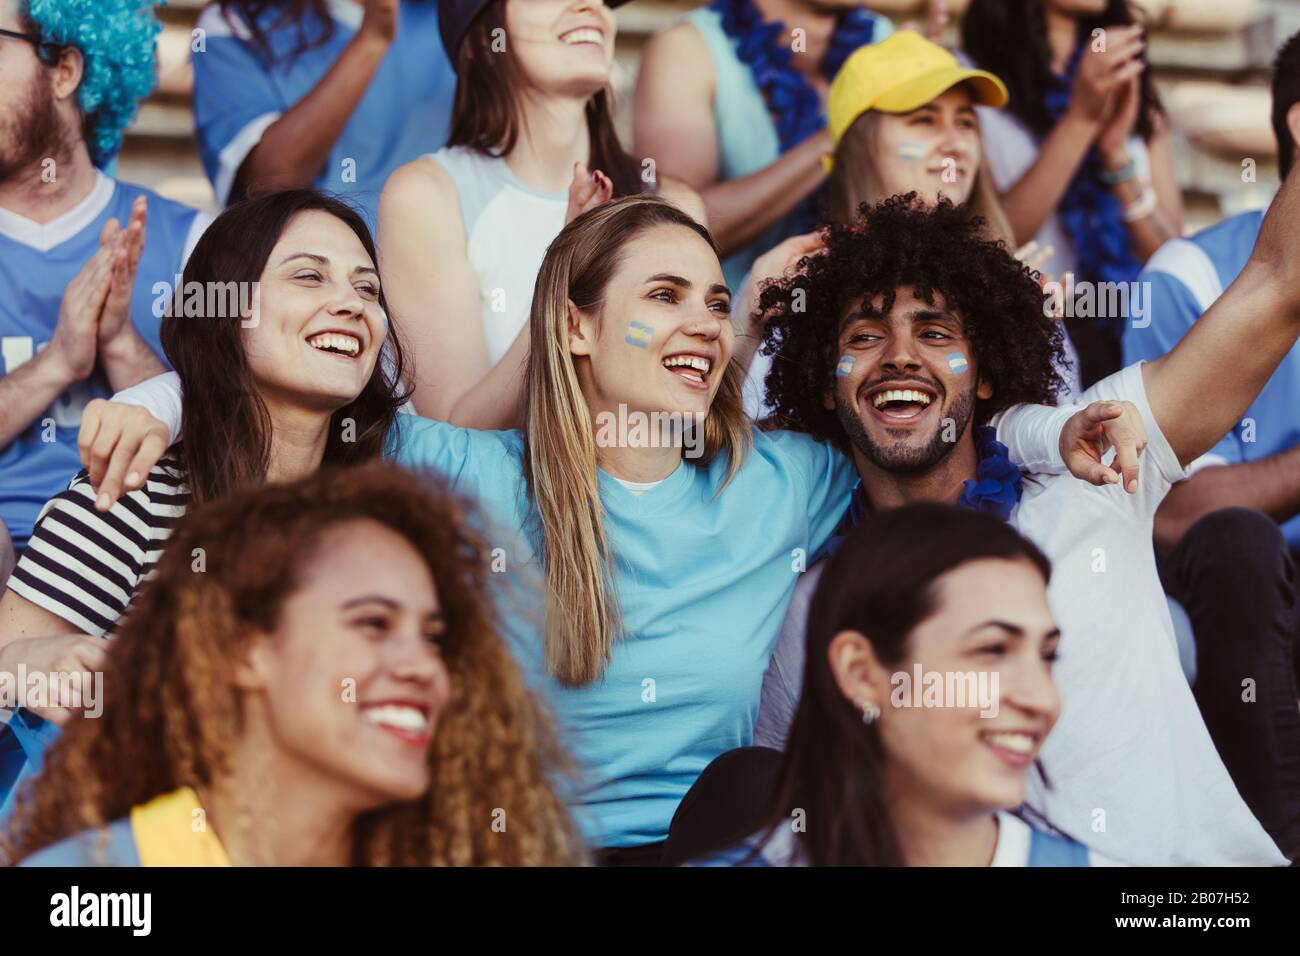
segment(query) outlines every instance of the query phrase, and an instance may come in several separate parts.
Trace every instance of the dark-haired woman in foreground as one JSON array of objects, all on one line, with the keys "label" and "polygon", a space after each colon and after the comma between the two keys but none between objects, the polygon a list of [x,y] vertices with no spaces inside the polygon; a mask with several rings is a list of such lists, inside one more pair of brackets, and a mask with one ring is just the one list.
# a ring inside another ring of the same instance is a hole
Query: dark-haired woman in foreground
[{"label": "dark-haired woman in foreground", "polygon": [[752,839],[699,862],[714,865],[1088,866],[1105,862],[1076,841],[1038,829],[1012,814],[1025,800],[1025,779],[1062,706],[1051,672],[1060,636],[1046,598],[1050,566],[1038,548],[995,516],[925,503],[879,513],[850,532],[829,562],[812,601],[807,632],[808,664],[775,795],[763,827]]},{"label": "dark-haired woman in foreground", "polygon": [[582,848],[549,776],[564,767],[548,718],[535,704],[504,641],[486,589],[488,550],[465,506],[400,469],[377,465],[323,470],[300,482],[241,491],[195,509],[180,523],[151,580],[114,640],[103,678],[108,689],[100,719],[75,721],[47,755],[46,771],[20,795],[18,809],[0,843],[0,861],[52,866],[389,865],[562,865],[581,861]]},{"label": "dark-haired woman in foreground", "polygon": [[[105,511],[96,510],[97,492],[83,476],[46,505],[0,602],[0,669],[48,673],[64,670],[98,671],[110,633],[159,558],[172,526],[191,504],[218,499],[242,487],[299,478],[326,464],[352,464],[378,458],[402,400],[402,352],[388,324],[369,230],[350,206],[308,190],[292,190],[239,204],[217,217],[196,246],[160,330],[164,350],[184,386],[185,440],[156,460],[168,443],[166,433],[150,436],[133,490]],[[8,728],[33,764],[56,728],[73,714],[63,706],[18,711]],[[83,440],[93,428],[103,402],[91,402],[83,419]],[[0,791],[0,818],[8,806],[7,792]]]}]

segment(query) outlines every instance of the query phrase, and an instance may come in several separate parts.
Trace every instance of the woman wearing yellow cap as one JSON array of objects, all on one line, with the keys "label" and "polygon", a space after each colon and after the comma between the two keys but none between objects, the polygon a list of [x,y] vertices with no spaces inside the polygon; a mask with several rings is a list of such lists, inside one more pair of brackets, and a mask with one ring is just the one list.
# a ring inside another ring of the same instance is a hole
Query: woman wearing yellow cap
[{"label": "woman wearing yellow cap", "polygon": [[991,236],[1013,245],[1013,236],[982,163],[983,151],[975,103],[1001,108],[1008,100],[1006,88],[996,76],[983,70],[964,69],[951,53],[914,32],[903,31],[874,46],[860,48],[848,59],[833,81],[828,101],[828,126],[835,152],[825,160],[831,171],[830,187],[831,217],[841,222],[853,219],[861,202],[876,203],[890,196],[915,191],[932,204],[942,195],[958,205],[970,203],[971,213],[985,217]]}]

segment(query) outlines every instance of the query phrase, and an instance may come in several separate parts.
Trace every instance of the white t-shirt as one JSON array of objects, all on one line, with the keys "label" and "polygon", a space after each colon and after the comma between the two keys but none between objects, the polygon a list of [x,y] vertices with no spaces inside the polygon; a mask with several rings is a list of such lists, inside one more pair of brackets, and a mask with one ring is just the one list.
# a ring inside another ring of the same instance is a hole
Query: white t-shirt
[{"label": "white t-shirt", "polygon": [[[1088,389],[1082,401],[1128,400],[1142,413],[1149,439],[1135,496],[1116,486],[1096,487],[1067,475],[1028,475],[1010,523],[1041,548],[1053,564],[1048,598],[1063,635],[1054,675],[1063,700],[1062,715],[1040,754],[1053,788],[1045,791],[1037,773],[1029,775],[1028,802],[1058,828],[1112,859],[1138,865],[1284,865],[1285,859],[1239,795],[1210,738],[1180,666],[1170,614],[1157,573],[1152,538],[1154,513],[1173,483],[1186,475],[1151,412],[1139,364],[1125,368]],[[805,621],[821,568],[812,568],[799,583],[765,679],[755,733],[755,744],[782,748],[802,684]]]},{"label": "white t-shirt", "polygon": [[661,484],[666,479],[661,479],[645,482],[638,482],[624,479],[611,475],[621,486],[635,496],[639,496]]}]

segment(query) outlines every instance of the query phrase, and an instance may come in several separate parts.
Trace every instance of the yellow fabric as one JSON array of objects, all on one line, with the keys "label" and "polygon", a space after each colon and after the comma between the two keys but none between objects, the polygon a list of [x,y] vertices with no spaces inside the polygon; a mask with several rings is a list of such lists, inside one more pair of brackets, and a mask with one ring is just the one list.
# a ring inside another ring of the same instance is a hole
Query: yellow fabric
[{"label": "yellow fabric", "polygon": [[132,808],[129,818],[142,867],[172,867],[231,866],[228,856],[206,819],[194,790],[188,787],[182,787],[170,793],[159,796],[145,804]]},{"label": "yellow fabric", "polygon": [[987,71],[964,68],[950,52],[912,31],[900,31],[877,43],[859,48],[846,61],[834,79],[828,97],[828,126],[833,142],[837,144],[849,127],[865,112],[872,109],[893,113],[909,112],[922,106],[958,84],[968,82],[977,103],[997,107],[1005,106],[1009,94],[1000,79]]}]

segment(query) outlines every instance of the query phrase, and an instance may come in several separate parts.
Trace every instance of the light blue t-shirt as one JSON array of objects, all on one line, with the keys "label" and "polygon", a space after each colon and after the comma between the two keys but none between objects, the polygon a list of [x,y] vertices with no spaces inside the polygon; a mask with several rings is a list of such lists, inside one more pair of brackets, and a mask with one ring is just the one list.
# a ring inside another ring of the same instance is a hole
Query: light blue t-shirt
[{"label": "light blue t-shirt", "polygon": [[[291,56],[298,43],[298,25],[291,23],[276,26],[288,4],[270,4],[258,21],[269,39],[272,55],[269,64],[250,40],[248,25],[236,14],[228,21],[215,3],[205,8],[198,21],[206,49],[192,51],[196,137],[202,162],[220,205],[227,202],[236,173],[267,127],[311,92],[341,55],[359,27],[364,7],[349,0],[326,0],[334,31],[329,41]],[[432,0],[402,0],[397,35],[313,183],[318,189],[346,196],[358,206],[373,231],[382,187],[393,169],[443,146],[448,134],[456,77],[439,38],[437,3]],[[307,38],[316,39],[324,26],[309,12],[304,21]]]},{"label": "light blue t-shirt", "polygon": [[[165,364],[159,336],[161,319],[186,257],[211,217],[147,190],[100,174],[89,195],[64,215],[40,225],[0,208],[0,375],[12,373],[47,345],[55,332],[64,291],[99,248],[99,236],[109,217],[125,226],[137,196],[147,197],[145,242],[134,283],[130,314],[137,333]],[[99,367],[90,377],[71,386],[0,453],[0,514],[18,549],[25,547],[39,511],[51,497],[63,490],[82,467],[76,443],[83,408],[92,398],[108,398],[113,392]]]},{"label": "light blue t-shirt", "polygon": [[504,538],[499,543],[516,590],[533,596],[533,612],[508,611],[507,629],[524,669],[543,690],[582,773],[574,814],[593,846],[634,846],[662,840],[678,803],[703,769],[721,752],[750,744],[763,676],[799,573],[817,554],[842,516],[858,477],[850,461],[831,447],[794,432],[755,433],[753,452],[725,490],[726,455],[703,467],[685,461],[661,483],[637,496],[602,471],[598,475],[605,530],[615,557],[613,575],[627,635],[616,642],[604,676],[582,688],[564,688],[543,672],[541,657],[540,567],[530,524],[522,467],[522,435],[516,431],[472,431],[413,416],[401,416],[398,460],[408,468],[432,468],[450,480],[457,491],[477,497]]},{"label": "light blue t-shirt", "polygon": [[[1150,259],[1138,280],[1147,283],[1149,327],[1126,327],[1123,343],[1125,365],[1166,355],[1242,271],[1254,246],[1264,216],[1261,210],[1236,215],[1191,237],[1169,241]],[[1209,465],[1240,464],[1274,456],[1300,444],[1300,343],[1293,347],[1243,417],[1209,453],[1192,465],[1192,470]],[[1300,550],[1300,515],[1283,523],[1282,530],[1292,550]]]}]

